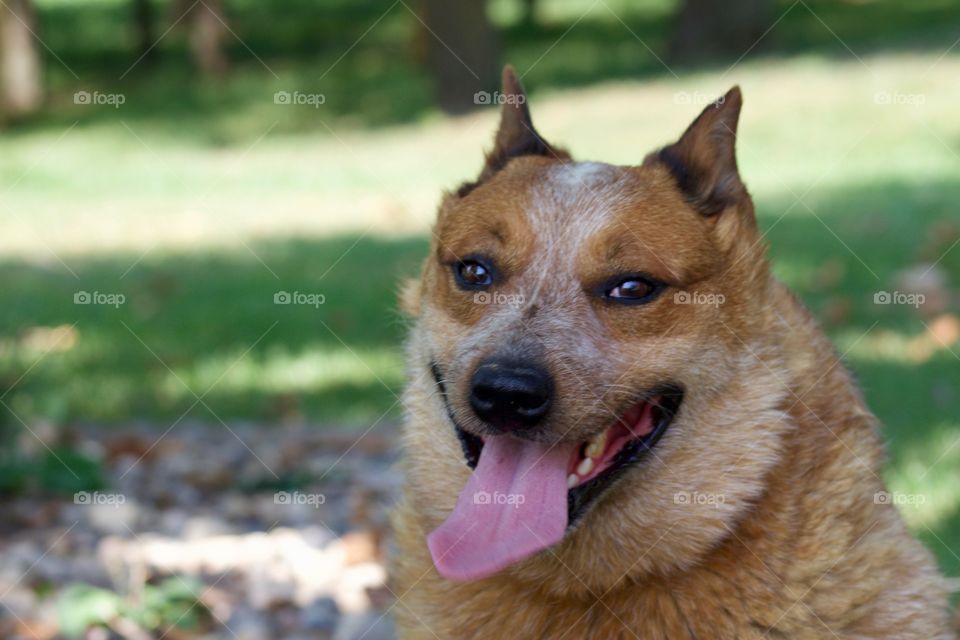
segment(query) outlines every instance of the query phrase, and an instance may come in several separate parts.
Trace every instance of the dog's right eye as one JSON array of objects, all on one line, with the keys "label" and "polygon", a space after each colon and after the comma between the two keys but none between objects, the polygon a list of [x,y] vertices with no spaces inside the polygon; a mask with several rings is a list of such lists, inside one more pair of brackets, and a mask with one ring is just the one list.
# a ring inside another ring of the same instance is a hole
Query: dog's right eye
[{"label": "dog's right eye", "polygon": [[467,259],[459,262],[454,265],[454,271],[458,284],[462,287],[468,289],[475,289],[484,288],[493,283],[493,274],[492,269],[482,262],[475,259]]},{"label": "dog's right eye", "polygon": [[605,298],[614,302],[628,304],[644,304],[653,300],[664,289],[664,285],[644,276],[629,276],[614,279],[604,287],[603,294]]}]

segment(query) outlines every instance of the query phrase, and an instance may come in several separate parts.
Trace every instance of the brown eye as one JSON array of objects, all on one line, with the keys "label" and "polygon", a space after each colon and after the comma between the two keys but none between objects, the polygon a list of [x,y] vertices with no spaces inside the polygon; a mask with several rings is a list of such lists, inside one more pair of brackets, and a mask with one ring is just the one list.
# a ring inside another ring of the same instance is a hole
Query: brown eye
[{"label": "brown eye", "polygon": [[469,259],[461,261],[454,266],[457,281],[460,286],[470,289],[483,288],[489,286],[493,281],[492,270],[481,261]]},{"label": "brown eye", "polygon": [[660,284],[641,277],[629,277],[615,282],[613,286],[608,288],[605,292],[605,297],[614,301],[626,303],[643,303],[648,302],[653,299],[662,288]]}]

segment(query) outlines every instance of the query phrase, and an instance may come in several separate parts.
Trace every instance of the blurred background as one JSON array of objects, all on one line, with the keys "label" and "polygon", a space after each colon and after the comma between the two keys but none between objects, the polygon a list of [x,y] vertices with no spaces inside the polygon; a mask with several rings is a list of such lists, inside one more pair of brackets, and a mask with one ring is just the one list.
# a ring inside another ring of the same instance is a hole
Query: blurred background
[{"label": "blurred background", "polygon": [[385,584],[386,511],[400,479],[393,467],[401,412],[403,319],[394,305],[398,282],[417,273],[440,192],[476,175],[496,125],[499,67],[511,61],[527,85],[538,130],[580,158],[637,164],[649,150],[675,139],[704,105],[737,83],[746,95],[738,143],[741,172],[753,194],[777,272],[813,310],[856,375],[889,443],[888,495],[950,576],[960,575],[960,212],[960,2],[946,0],[469,0],[0,0],[0,571],[0,638],[389,638],[396,597]]}]

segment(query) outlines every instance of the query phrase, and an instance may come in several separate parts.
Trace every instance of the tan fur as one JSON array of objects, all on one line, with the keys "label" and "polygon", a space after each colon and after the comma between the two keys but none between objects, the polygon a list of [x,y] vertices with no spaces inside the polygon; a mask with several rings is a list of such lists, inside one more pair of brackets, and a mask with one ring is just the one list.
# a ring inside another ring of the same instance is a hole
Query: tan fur
[{"label": "tan fur", "polygon": [[[682,193],[665,162],[652,157],[639,167],[584,166],[551,151],[492,161],[466,194],[445,197],[421,281],[404,289],[404,305],[418,318],[409,341],[404,497],[394,519],[398,551],[392,568],[401,638],[484,639],[740,638],[953,639],[945,584],[926,549],[909,534],[893,505],[875,502],[883,454],[877,425],[830,344],[791,293],[770,275],[749,199],[737,176],[731,148],[711,146],[708,137],[720,121],[735,132],[740,93],[730,93],[736,106],[703,115],[674,149],[686,164],[700,167],[698,194]],[[424,537],[447,517],[470,473],[428,367],[433,360],[443,365],[451,409],[464,429],[479,428],[465,400],[469,372],[492,351],[522,347],[541,353],[556,381],[558,408],[544,437],[552,442],[584,440],[608,425],[634,392],[667,380],[681,381],[687,391],[679,415],[656,447],[602,496],[560,544],[482,581],[454,584],[436,574]],[[455,286],[448,267],[466,254],[494,255],[505,275],[501,293],[525,296],[521,305],[481,305]],[[624,271],[642,271],[671,285],[660,298],[645,306],[613,306],[590,293],[595,282]],[[723,295],[723,304],[678,304],[678,292]],[[720,503],[677,503],[681,493],[723,497]],[[512,145],[502,126],[493,155]]]}]

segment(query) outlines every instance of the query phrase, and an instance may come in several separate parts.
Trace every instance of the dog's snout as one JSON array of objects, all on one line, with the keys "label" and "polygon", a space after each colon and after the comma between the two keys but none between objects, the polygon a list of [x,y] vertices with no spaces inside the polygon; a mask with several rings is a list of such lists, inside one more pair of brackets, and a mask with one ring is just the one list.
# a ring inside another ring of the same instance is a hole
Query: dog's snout
[{"label": "dog's snout", "polygon": [[480,419],[499,430],[512,431],[536,425],[549,411],[553,394],[553,384],[548,372],[541,367],[494,361],[488,361],[477,368],[472,377],[469,398],[471,406]]}]

